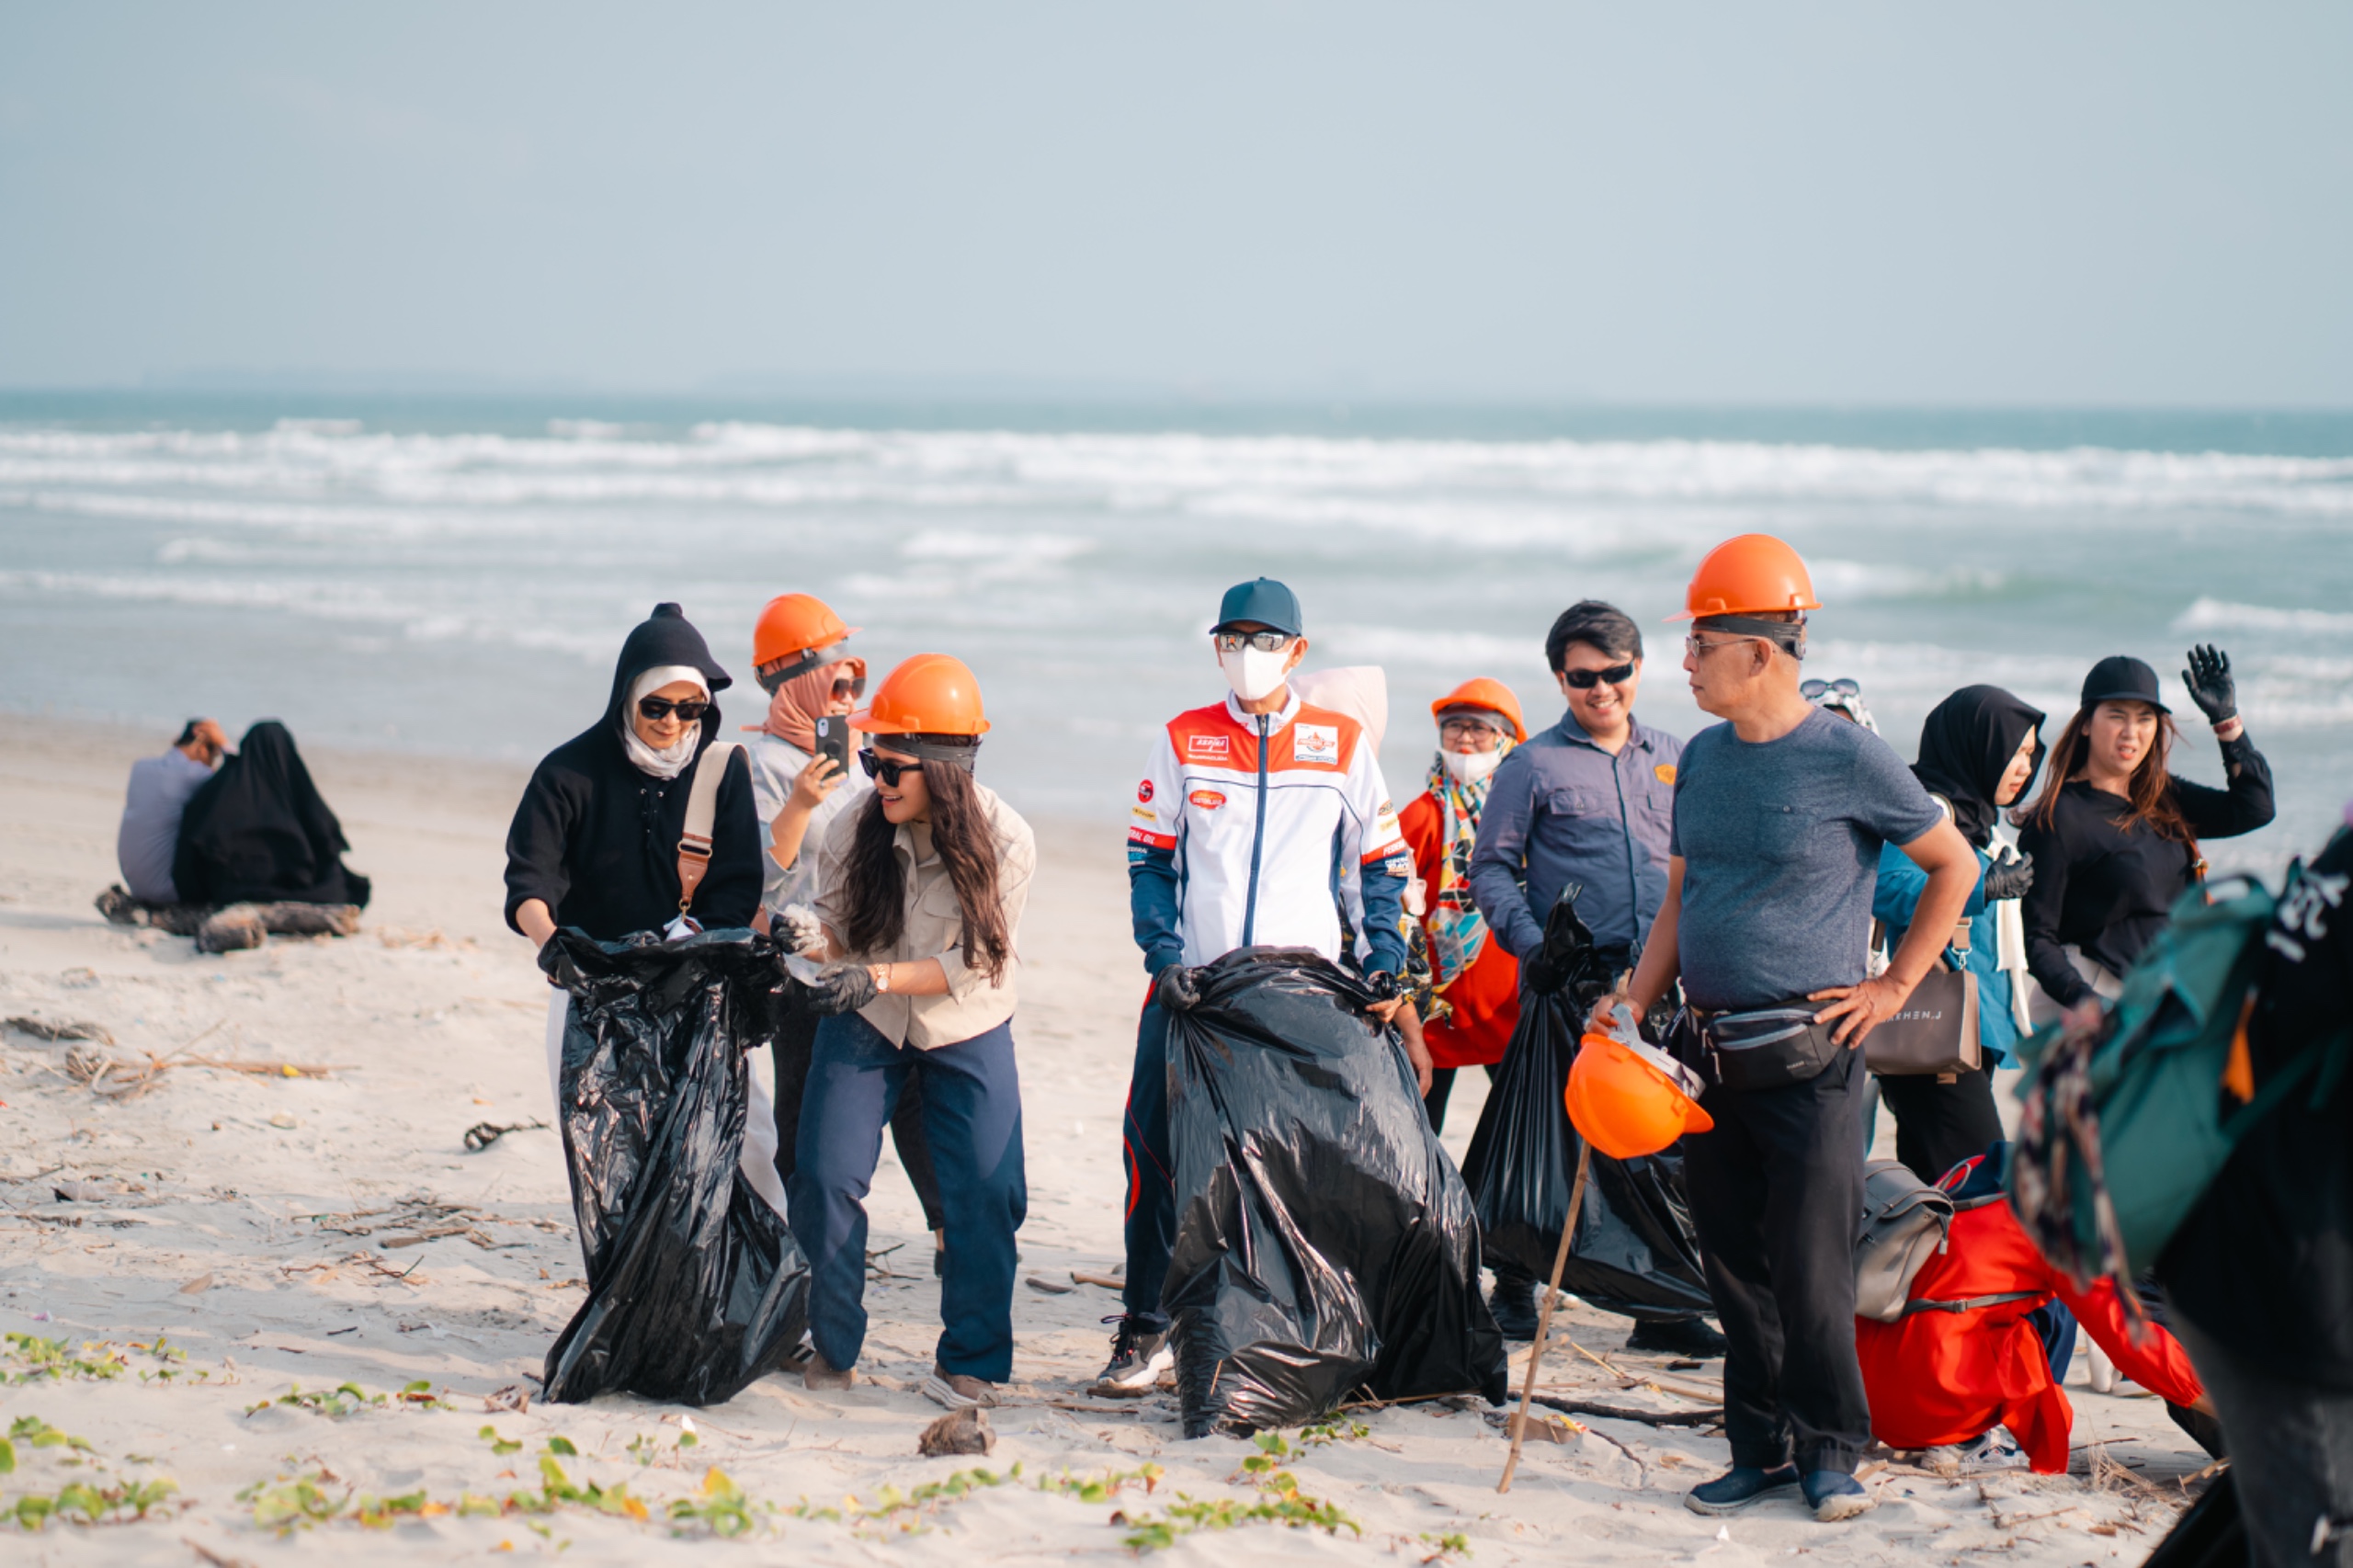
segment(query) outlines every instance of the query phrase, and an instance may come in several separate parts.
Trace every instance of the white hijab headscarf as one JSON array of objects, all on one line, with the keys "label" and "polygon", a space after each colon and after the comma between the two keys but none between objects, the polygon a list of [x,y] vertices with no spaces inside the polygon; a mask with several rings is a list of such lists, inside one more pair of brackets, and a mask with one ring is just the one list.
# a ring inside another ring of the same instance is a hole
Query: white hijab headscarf
[{"label": "white hijab headscarf", "polygon": [[631,684],[620,719],[620,732],[625,751],[634,767],[664,781],[677,778],[695,759],[700,731],[700,721],[687,725],[679,740],[668,748],[657,750],[647,744],[635,731],[634,715],[642,698],[676,681],[694,684],[706,702],[711,698],[707,680],[700,671],[686,665],[661,665],[644,670]]}]

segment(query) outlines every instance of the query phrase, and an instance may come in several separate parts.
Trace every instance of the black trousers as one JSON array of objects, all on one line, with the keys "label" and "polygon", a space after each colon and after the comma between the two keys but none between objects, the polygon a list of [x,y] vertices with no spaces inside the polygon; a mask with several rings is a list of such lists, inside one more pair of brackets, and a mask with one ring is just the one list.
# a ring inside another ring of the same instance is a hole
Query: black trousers
[{"label": "black trousers", "polygon": [[1986,1150],[2004,1134],[1994,1095],[1991,1069],[1961,1074],[1953,1084],[1940,1084],[1934,1075],[1892,1075],[1878,1078],[1880,1091],[1897,1124],[1896,1158],[1924,1181],[1933,1185],[1952,1166]]},{"label": "black trousers", "polygon": [[[821,1019],[795,1017],[778,1029],[771,1045],[776,1090],[774,1111],[778,1145],[775,1165],[789,1193],[796,1167],[801,1107],[811,1069],[814,1041]],[[921,1205],[926,1229],[937,1233],[946,1226],[938,1179],[925,1129],[920,1074],[911,1074],[902,1090],[890,1124],[893,1144]]]},{"label": "black trousers", "polygon": [[1856,1350],[1852,1247],[1864,1198],[1858,1112],[1867,1075],[1857,1048],[1805,1083],[1756,1091],[1709,1088],[1700,1103],[1717,1123],[1714,1131],[1684,1141],[1688,1193],[1713,1304],[1729,1344],[1723,1376],[1727,1433],[1735,1466],[1774,1467],[1794,1457],[1801,1470],[1852,1472],[1870,1440],[1870,1410]]},{"label": "black trousers", "polygon": [[[1431,1088],[1425,1096],[1426,1114],[1433,1132],[1442,1132],[1449,1099],[1458,1069],[1448,1067],[1433,1069]],[[1489,1063],[1481,1066],[1492,1085],[1499,1070],[1499,1064]]]}]

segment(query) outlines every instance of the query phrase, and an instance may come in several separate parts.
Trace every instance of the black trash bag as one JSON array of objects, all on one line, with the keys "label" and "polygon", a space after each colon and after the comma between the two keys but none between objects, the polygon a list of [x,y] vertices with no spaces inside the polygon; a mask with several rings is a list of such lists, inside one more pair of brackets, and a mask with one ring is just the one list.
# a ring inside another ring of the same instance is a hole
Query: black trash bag
[{"label": "black trash bag", "polygon": [[[1523,994],[1520,1017],[1466,1153],[1462,1170],[1481,1221],[1488,1261],[1512,1263],[1540,1281],[1549,1278],[1567,1210],[1581,1141],[1566,1113],[1564,1089],[1580,1031],[1564,996]],[[1599,1308],[1630,1315],[1651,1316],[1712,1311],[1686,1199],[1679,1148],[1659,1153],[1622,1162],[1595,1152],[1562,1287]]]},{"label": "black trash bag", "polygon": [[1313,1423],[1358,1393],[1381,1398],[1473,1392],[1499,1403],[1506,1392],[1506,1346],[1479,1290],[1480,1248],[1471,1198],[1424,1116],[1411,1067],[1396,1039],[1363,1015],[1373,992],[1311,949],[1242,949],[1199,971],[1199,1005],[1169,1015],[1169,1125],[1179,1211],[1164,1303],[1171,1315],[1183,1426],[1187,1437]]},{"label": "black trash bag", "polygon": [[779,973],[773,943],[746,930],[710,931],[668,944],[645,936],[633,942],[602,943],[569,928],[551,941],[541,961],[572,995],[562,1051],[560,1124],[590,1293],[547,1356],[544,1399],[574,1403],[611,1390],[698,1406],[723,1402],[797,1352],[807,1324],[809,1266],[785,1222],[740,1173],[749,1079],[745,1052],[770,1039],[779,1015],[798,991]]},{"label": "black trash bag", "polygon": [[2254,1559],[2232,1475],[2227,1471],[2212,1480],[2204,1494],[2184,1514],[2144,1562],[2143,1568],[2247,1568]]}]

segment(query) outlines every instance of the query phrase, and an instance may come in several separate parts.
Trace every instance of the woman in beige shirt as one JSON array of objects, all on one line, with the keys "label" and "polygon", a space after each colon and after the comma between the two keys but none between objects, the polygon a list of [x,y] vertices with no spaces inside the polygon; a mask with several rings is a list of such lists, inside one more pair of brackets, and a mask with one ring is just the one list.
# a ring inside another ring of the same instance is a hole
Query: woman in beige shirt
[{"label": "woman in beige shirt", "polygon": [[786,916],[802,949],[832,960],[813,989],[823,1011],[801,1106],[796,1168],[788,1187],[791,1227],[812,1263],[812,1355],[803,1376],[811,1389],[847,1388],[863,1341],[867,1217],[862,1202],[877,1164],[881,1132],[911,1082],[920,1089],[926,1132],[939,1175],[947,1239],[941,1294],[942,1332],[925,1394],[949,1407],[995,1403],[995,1386],[1010,1376],[1016,1236],[1027,1202],[1018,1083],[1011,1029],[1017,997],[1018,926],[1036,858],[1033,834],[1019,816],[972,776],[986,720],[972,672],[949,655],[917,654],[892,672],[851,726],[872,738],[858,760],[875,786],[866,801],[833,820],[815,847],[814,922]]}]

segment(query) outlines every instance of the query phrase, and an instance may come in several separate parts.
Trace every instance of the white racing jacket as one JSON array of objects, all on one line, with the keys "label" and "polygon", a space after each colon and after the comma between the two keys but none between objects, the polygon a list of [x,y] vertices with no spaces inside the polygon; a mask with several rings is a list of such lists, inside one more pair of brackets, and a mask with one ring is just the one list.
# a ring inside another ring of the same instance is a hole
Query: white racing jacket
[{"label": "white racing jacket", "polygon": [[1403,971],[1402,900],[1413,864],[1370,742],[1357,720],[1302,703],[1293,692],[1280,713],[1246,715],[1234,699],[1180,714],[1155,742],[1133,802],[1128,842],[1134,934],[1151,972],[1175,962],[1199,966],[1247,945],[1304,947],[1338,962],[1350,934],[1356,959],[1367,971]]}]

